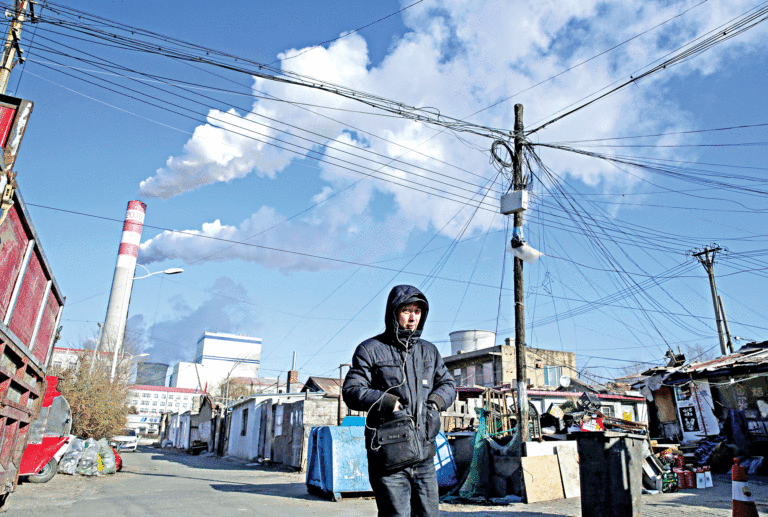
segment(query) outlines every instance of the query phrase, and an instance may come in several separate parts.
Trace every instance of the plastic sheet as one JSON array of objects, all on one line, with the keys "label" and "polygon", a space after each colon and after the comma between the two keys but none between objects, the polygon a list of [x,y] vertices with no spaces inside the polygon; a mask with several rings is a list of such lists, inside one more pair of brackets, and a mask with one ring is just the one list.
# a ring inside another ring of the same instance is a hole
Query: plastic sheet
[{"label": "plastic sheet", "polygon": [[115,474],[117,470],[116,467],[115,455],[112,449],[109,445],[106,439],[102,439],[97,442],[99,456],[102,460],[103,468],[101,471],[102,474]]},{"label": "plastic sheet", "polygon": [[98,467],[98,447],[95,440],[89,438],[85,443],[85,448],[81,458],[77,465],[76,473],[87,476],[95,476],[99,474]]},{"label": "plastic sheet", "polygon": [[84,440],[77,438],[71,442],[69,449],[62,458],[59,463],[58,472],[64,474],[74,475],[76,472],[77,466],[83,454],[85,442]]}]

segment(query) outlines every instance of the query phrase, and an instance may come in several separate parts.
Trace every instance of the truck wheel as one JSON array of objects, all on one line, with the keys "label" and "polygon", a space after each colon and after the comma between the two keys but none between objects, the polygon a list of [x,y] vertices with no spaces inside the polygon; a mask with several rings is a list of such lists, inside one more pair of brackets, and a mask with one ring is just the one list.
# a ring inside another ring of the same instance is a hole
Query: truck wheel
[{"label": "truck wheel", "polygon": [[51,480],[55,475],[57,471],[58,465],[55,459],[51,459],[41,470],[39,473],[32,475],[28,476],[29,482],[36,483],[45,483]]}]

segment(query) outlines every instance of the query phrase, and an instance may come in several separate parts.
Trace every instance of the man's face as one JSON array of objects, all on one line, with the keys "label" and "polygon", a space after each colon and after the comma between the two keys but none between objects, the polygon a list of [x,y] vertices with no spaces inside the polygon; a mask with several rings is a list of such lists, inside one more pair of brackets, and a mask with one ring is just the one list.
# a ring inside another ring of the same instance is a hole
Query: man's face
[{"label": "man's face", "polygon": [[417,330],[421,318],[422,310],[419,303],[412,303],[399,308],[397,312],[397,317],[399,328],[410,330]]}]

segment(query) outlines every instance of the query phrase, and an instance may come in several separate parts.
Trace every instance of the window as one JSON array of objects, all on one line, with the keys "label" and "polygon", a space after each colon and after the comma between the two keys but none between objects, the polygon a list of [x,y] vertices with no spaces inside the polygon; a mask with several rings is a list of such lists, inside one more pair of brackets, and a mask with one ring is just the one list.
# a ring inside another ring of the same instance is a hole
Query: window
[{"label": "window", "polygon": [[139,402],[138,400],[134,400],[130,403],[134,406],[137,406]]},{"label": "window", "polygon": [[247,425],[249,410],[248,408],[243,409],[242,418],[241,436],[246,436],[247,430]]},{"label": "window", "polygon": [[562,368],[558,366],[543,366],[544,384],[546,386],[558,386],[560,378],[562,374]]},{"label": "window", "polygon": [[153,396],[154,398],[158,398],[158,394],[156,392]]},{"label": "window", "polygon": [[486,387],[491,387],[494,385],[493,370],[493,362],[487,362],[482,365],[483,384],[482,385]]},{"label": "window", "polygon": [[165,399],[166,397],[166,395],[165,394],[161,394],[160,397],[161,399]]},{"label": "window", "polygon": [[153,413],[157,413],[157,410],[153,408],[151,411]]},{"label": "window", "polygon": [[606,416],[611,417],[615,417],[615,409],[613,405],[605,405],[607,406],[602,406],[600,407],[600,411]]},{"label": "window", "polygon": [[150,396],[150,394],[148,393],[143,393],[142,396],[144,398],[149,398]]},{"label": "window", "polygon": [[157,406],[157,401],[153,401],[152,404],[152,406]]},{"label": "window", "polygon": [[141,405],[144,406],[145,406],[149,405],[149,401],[148,401],[144,400],[146,401],[141,401]]},{"label": "window", "polygon": [[175,405],[175,407],[179,407],[179,402],[176,402]]}]

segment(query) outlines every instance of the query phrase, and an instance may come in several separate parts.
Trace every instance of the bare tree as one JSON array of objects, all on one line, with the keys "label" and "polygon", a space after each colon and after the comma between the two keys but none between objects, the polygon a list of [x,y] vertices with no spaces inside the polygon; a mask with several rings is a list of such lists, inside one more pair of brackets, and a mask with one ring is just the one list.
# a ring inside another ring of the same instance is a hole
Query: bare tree
[{"label": "bare tree", "polygon": [[115,379],[110,383],[112,360],[112,353],[94,353],[93,348],[94,340],[84,340],[79,348],[84,350],[75,364],[68,368],[53,368],[51,374],[59,377],[58,389],[70,404],[72,412],[72,433],[83,438],[92,437],[96,439],[112,437],[125,427],[128,414],[136,410],[128,406],[128,393],[134,360],[125,360],[127,356],[133,355],[141,350],[142,344],[140,337],[137,332],[126,332],[123,357],[118,363]]}]

